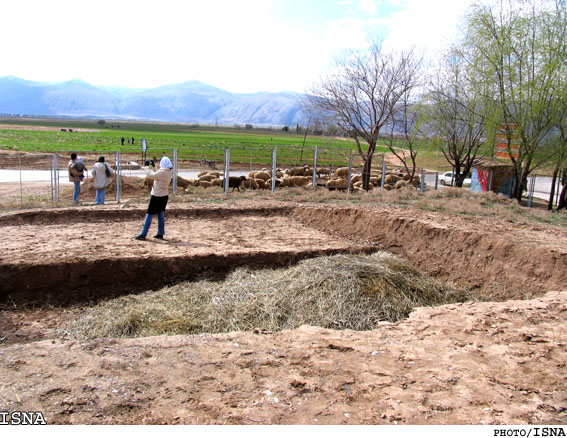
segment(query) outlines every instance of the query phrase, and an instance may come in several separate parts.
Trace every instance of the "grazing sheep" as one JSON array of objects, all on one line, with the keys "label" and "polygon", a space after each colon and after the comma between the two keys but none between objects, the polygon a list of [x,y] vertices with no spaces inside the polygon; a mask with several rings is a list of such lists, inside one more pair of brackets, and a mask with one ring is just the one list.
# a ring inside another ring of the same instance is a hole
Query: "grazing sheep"
[{"label": "grazing sheep", "polygon": [[268,172],[262,171],[258,172],[255,172],[254,177],[250,176],[256,180],[261,179],[265,181],[269,179],[270,179],[271,175]]},{"label": "grazing sheep", "polygon": [[208,188],[212,186],[211,182],[204,180],[199,180],[199,186],[201,187]]},{"label": "grazing sheep", "polygon": [[332,179],[328,181],[327,180],[326,187],[331,190],[336,189],[346,189],[347,187],[347,180],[345,179],[339,178],[341,179]]},{"label": "grazing sheep", "polygon": [[211,181],[216,178],[216,176],[209,174],[205,174],[200,176],[199,175],[199,180],[204,181],[210,182]]},{"label": "grazing sheep", "polygon": [[[248,179],[246,176],[240,175],[242,176],[237,177],[231,176],[229,177],[228,186],[230,189],[231,187],[233,192],[235,188],[237,191],[241,191],[239,189],[241,185],[245,183]],[[223,180],[222,187],[225,188],[225,181],[227,180]]]},{"label": "grazing sheep", "polygon": [[259,189],[263,189],[267,188],[267,181],[266,181],[263,179],[258,178],[254,178],[254,180],[257,184],[259,188]]},{"label": "grazing sheep", "polygon": [[177,187],[180,187],[184,189],[188,187],[191,183],[190,181],[180,176],[177,176]]},{"label": "grazing sheep", "polygon": [[384,179],[385,184],[395,185],[396,183],[402,179],[402,178],[396,175],[392,174],[387,174],[385,180]]},{"label": "grazing sheep", "polygon": [[348,167],[341,167],[343,168],[338,168],[335,173],[337,177],[348,177],[349,169]]},{"label": "grazing sheep", "polygon": [[222,187],[222,183],[223,179],[221,178],[214,178],[211,182],[212,186],[215,186]]},{"label": "grazing sheep", "polygon": [[[282,178],[284,174],[282,170],[277,168],[275,173],[277,178]],[[272,170],[269,170],[268,172],[271,178],[272,174]]]},{"label": "grazing sheep", "polygon": [[316,172],[318,176],[326,175],[330,175],[331,174],[331,170],[329,168],[323,167],[318,167]]},{"label": "grazing sheep", "polygon": [[395,185],[395,189],[400,189],[406,186],[407,185],[406,181],[402,180],[398,181],[397,181]]},{"label": "grazing sheep", "polygon": [[[275,187],[283,187],[283,179],[279,178],[276,178],[275,181]],[[266,181],[266,189],[271,189],[272,185],[272,179]]]},{"label": "grazing sheep", "polygon": [[363,181],[362,180],[362,176],[361,174],[357,174],[351,177],[351,183],[355,183]]},{"label": "grazing sheep", "polygon": [[311,179],[311,178],[304,176],[293,176],[289,178],[289,182],[290,186],[294,186],[301,187],[308,185]]},{"label": "grazing sheep", "polygon": [[239,177],[244,179],[242,182],[242,186],[247,189],[256,190],[258,189],[258,186],[256,182],[253,178],[248,177]]},{"label": "grazing sheep", "polygon": [[308,174],[309,168],[306,164],[305,166],[297,167],[290,168],[285,170],[284,173],[290,176],[305,176],[307,171],[307,175]]}]

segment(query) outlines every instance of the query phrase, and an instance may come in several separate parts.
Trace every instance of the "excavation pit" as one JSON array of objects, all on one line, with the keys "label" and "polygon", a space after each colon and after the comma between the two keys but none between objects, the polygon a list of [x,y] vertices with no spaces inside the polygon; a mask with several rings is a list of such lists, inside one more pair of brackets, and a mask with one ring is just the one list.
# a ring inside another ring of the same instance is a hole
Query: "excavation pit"
[{"label": "excavation pit", "polygon": [[213,208],[183,209],[169,208],[166,214],[166,238],[162,241],[151,237],[157,232],[155,219],[146,241],[135,240],[134,236],[139,233],[145,212],[139,209],[115,210],[108,207],[103,209],[92,208],[22,213],[0,219],[0,230],[5,246],[1,257],[3,297],[20,304],[32,303],[68,304],[156,288],[181,281],[202,278],[221,278],[235,268],[245,266],[250,268],[277,267],[287,266],[305,258],[347,252],[354,253],[375,251],[375,246],[358,244],[341,237],[337,237],[303,224],[292,215],[293,209],[233,209]]},{"label": "excavation pit", "polygon": [[452,282],[461,288],[474,291],[481,299],[501,299],[524,298],[562,287],[567,280],[567,236],[565,232],[536,227],[517,225],[512,228],[506,223],[490,220],[475,219],[390,208],[323,206],[315,204],[237,204],[193,204],[170,205],[166,213],[166,239],[162,241],[152,238],[158,228],[154,220],[147,241],[137,241],[133,237],[140,232],[146,209],[142,206],[107,206],[9,212],[0,215],[0,237],[3,247],[0,257],[0,301],[19,304],[46,303],[59,305],[90,301],[171,285],[181,280],[218,279],[239,267],[256,268],[289,266],[305,258],[342,253],[368,253],[385,250],[402,257],[413,266],[438,280]]}]

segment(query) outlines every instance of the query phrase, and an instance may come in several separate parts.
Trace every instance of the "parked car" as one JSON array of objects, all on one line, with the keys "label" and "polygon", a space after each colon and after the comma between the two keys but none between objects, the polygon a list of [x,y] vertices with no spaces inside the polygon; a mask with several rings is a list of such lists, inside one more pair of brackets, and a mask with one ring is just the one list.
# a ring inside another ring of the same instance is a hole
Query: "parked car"
[{"label": "parked car", "polygon": [[[438,180],[439,184],[444,185],[450,186],[455,184],[453,173],[454,172],[450,171],[442,174],[438,176]],[[463,185],[470,185],[471,183],[471,175],[467,175],[463,182]]]}]

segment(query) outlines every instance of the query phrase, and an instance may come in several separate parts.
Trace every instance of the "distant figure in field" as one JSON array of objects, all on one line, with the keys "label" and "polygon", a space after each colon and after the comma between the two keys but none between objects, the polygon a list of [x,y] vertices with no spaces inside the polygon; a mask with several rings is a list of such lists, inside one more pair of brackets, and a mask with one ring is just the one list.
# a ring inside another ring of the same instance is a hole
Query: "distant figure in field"
[{"label": "distant figure in field", "polygon": [[134,137],[132,137],[132,145],[134,145]]},{"label": "distant figure in field", "polygon": [[150,201],[141,233],[134,237],[138,240],[145,240],[150,228],[152,221],[152,217],[157,214],[158,218],[158,231],[154,238],[159,239],[163,239],[165,234],[165,216],[164,214],[168,200],[168,192],[170,183],[172,179],[172,170],[173,166],[169,158],[164,156],[161,160],[159,166],[159,170],[152,169],[148,166],[144,167],[148,179],[154,180],[152,188]]},{"label": "distant figure in field", "polygon": [[125,140],[123,136],[121,139],[121,144],[124,145],[124,142]]},{"label": "distant figure in field", "polygon": [[92,170],[93,184],[96,191],[95,204],[100,205],[104,205],[105,201],[105,191],[106,187],[110,184],[110,177],[114,172],[106,162],[105,164],[105,159],[102,155],[95,164]]},{"label": "distant figure in field", "polygon": [[130,144],[130,138],[129,137],[127,138],[128,144]]},{"label": "distant figure in field", "polygon": [[69,173],[69,181],[74,183],[73,203],[77,204],[79,203],[80,187],[81,180],[84,178],[84,171],[87,169],[82,160],[77,158],[77,154],[73,152],[70,156],[71,159],[68,165]]}]

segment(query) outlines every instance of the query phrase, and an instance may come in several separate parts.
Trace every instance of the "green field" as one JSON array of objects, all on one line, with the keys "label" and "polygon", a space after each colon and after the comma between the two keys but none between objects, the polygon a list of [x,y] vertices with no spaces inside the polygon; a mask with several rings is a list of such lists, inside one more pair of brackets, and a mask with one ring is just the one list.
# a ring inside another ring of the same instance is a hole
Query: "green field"
[{"label": "green field", "polygon": [[[304,133],[284,132],[278,129],[219,127],[185,124],[107,121],[102,128],[95,120],[0,118],[0,149],[33,152],[63,152],[74,151],[100,153],[120,150],[131,155],[141,154],[141,139],[145,138],[148,145],[147,157],[171,154],[171,150],[178,149],[180,159],[195,160],[205,158],[222,162],[225,149],[231,149],[231,161],[265,165],[271,163],[271,151],[276,147],[278,151],[278,164],[287,165],[298,165],[313,162],[315,145],[319,147],[319,166],[339,166],[348,165],[349,153],[353,151],[355,165],[361,165],[361,160],[356,151],[356,145],[352,140],[331,137],[308,135],[304,138]],[[447,163],[439,152],[425,142],[420,147],[418,158],[418,166],[431,169],[447,167]],[[389,152],[384,142],[375,149],[374,168],[380,163],[379,155]],[[135,139],[134,146],[126,141],[121,145],[121,137]],[[14,128],[3,129],[1,125],[10,125]],[[44,126],[53,130],[42,130]]]}]

